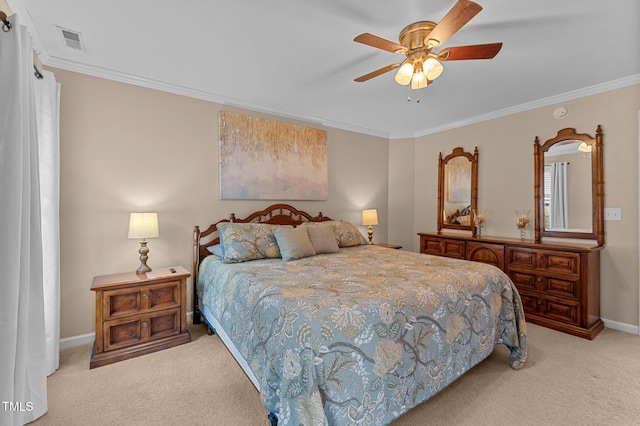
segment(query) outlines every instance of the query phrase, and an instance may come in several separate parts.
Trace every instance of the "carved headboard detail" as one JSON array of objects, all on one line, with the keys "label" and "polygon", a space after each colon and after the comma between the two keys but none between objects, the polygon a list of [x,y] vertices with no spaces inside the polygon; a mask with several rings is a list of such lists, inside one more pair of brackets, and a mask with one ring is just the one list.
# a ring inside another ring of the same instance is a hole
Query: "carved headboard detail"
[{"label": "carved headboard detail", "polygon": [[261,211],[257,211],[242,219],[238,219],[233,212],[228,219],[223,219],[211,225],[205,230],[201,231],[199,226],[194,226],[193,237],[193,275],[194,323],[199,323],[199,319],[196,320],[196,312],[199,315],[197,303],[197,286],[198,274],[201,261],[210,254],[208,247],[221,243],[217,232],[217,224],[228,222],[239,223],[263,223],[279,225],[288,225],[297,226],[304,222],[316,222],[329,221],[334,219],[324,216],[321,211],[317,216],[313,216],[307,212],[299,210],[294,207],[287,204],[274,204]]}]

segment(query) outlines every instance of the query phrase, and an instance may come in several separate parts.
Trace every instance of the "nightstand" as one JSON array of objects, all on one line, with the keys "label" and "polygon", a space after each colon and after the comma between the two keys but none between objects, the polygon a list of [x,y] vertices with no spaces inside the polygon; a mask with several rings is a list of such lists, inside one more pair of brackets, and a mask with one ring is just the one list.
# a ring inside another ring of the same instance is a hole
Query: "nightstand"
[{"label": "nightstand", "polygon": [[90,362],[90,368],[98,367],[190,342],[191,338],[186,324],[186,280],[191,274],[180,266],[155,269],[145,274],[127,273],[99,276],[94,278],[91,290],[96,292],[96,315],[95,332],[96,338]]},{"label": "nightstand", "polygon": [[374,243],[374,245],[381,247],[383,247],[393,249],[401,249],[402,247],[403,246],[383,243]]}]

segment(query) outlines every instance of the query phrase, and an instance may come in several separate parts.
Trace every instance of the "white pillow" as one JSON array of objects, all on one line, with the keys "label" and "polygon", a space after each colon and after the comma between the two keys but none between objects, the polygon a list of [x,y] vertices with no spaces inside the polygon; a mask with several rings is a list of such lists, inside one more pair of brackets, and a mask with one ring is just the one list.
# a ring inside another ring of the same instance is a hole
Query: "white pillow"
[{"label": "white pillow", "polygon": [[339,251],[339,247],[336,240],[332,224],[327,222],[328,223],[322,223],[312,226],[305,226],[310,240],[316,254],[335,253]]},{"label": "white pillow", "polygon": [[293,260],[305,257],[317,255],[309,238],[307,231],[304,227],[294,228],[275,227],[273,230],[283,260]]}]

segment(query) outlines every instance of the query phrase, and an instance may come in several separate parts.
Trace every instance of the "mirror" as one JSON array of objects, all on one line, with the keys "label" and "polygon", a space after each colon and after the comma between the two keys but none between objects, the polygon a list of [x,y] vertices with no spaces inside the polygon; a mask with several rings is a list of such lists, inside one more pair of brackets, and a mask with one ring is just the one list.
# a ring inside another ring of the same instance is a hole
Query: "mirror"
[{"label": "mirror", "polygon": [[539,243],[542,237],[552,237],[594,239],[600,245],[604,245],[604,195],[602,145],[603,135],[601,126],[597,127],[595,138],[587,134],[578,134],[574,128],[566,128],[559,131],[556,137],[548,140],[541,146],[537,136],[534,142],[535,191],[535,240]]},{"label": "mirror", "polygon": [[476,229],[474,225],[473,216],[477,210],[477,188],[478,150],[476,146],[473,154],[466,152],[460,147],[455,147],[451,153],[443,158],[440,152],[438,162],[438,233],[444,228],[472,231],[473,236],[476,236]]}]

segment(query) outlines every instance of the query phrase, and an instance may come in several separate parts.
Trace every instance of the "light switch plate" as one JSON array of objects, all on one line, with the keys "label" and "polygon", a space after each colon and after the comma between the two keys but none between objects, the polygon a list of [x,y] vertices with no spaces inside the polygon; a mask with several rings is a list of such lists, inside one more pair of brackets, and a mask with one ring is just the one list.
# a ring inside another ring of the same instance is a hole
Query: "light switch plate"
[{"label": "light switch plate", "polygon": [[604,219],[608,221],[620,221],[621,219],[621,208],[605,208],[604,211]]}]

